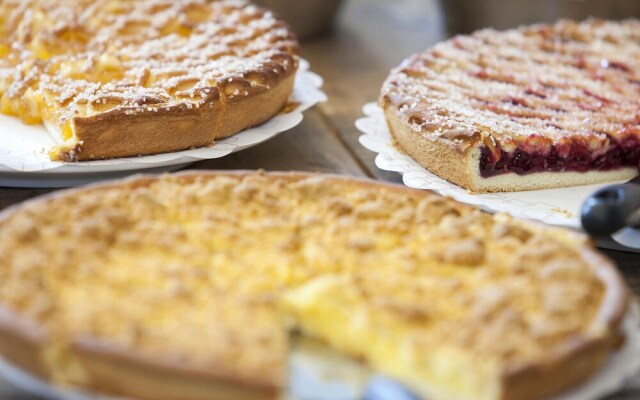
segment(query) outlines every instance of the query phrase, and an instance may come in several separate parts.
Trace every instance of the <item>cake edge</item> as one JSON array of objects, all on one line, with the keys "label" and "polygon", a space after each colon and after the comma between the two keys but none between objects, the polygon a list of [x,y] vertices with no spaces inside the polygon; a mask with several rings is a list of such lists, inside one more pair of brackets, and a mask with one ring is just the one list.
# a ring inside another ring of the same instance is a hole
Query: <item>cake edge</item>
[{"label": "cake edge", "polygon": [[[254,88],[248,83],[244,85],[250,94],[243,96],[233,96],[225,93],[226,87],[212,87],[210,97],[201,107],[189,107],[186,103],[155,109],[151,107],[142,111],[138,111],[136,115],[128,115],[128,109],[119,108],[87,117],[73,117],[71,123],[75,140],[60,143],[52,152],[53,160],[74,161],[85,161],[166,153],[213,145],[217,140],[234,135],[248,128],[259,125],[278,114],[286,105],[293,90],[298,65],[297,57],[289,56],[292,66],[281,74],[271,74],[267,84],[269,88],[262,90]],[[49,122],[48,130],[60,139],[62,134]]]},{"label": "cake edge", "polygon": [[438,138],[431,139],[426,135],[411,130],[390,104],[383,104],[386,119],[392,137],[398,147],[429,171],[445,179],[474,193],[513,192],[527,191],[596,184],[619,181],[627,181],[638,175],[638,168],[627,167],[609,171],[601,171],[577,172],[573,171],[557,172],[538,172],[525,175],[509,173],[488,178],[482,178],[479,168],[481,153],[480,147],[481,143],[470,142],[468,147],[461,148],[449,140]]}]

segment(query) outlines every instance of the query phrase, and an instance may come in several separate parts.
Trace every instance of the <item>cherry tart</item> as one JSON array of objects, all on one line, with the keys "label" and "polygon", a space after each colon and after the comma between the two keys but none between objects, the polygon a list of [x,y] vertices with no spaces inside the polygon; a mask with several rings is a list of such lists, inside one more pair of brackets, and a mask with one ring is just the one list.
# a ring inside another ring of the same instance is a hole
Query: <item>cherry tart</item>
[{"label": "cherry tart", "polygon": [[383,86],[380,102],[384,108],[392,135],[400,147],[430,171],[454,183],[476,192],[519,191],[597,183],[631,178],[637,174],[640,161],[640,73],[640,23],[636,21],[617,22],[590,20],[580,23],[564,20],[552,25],[535,25],[501,32],[487,29],[465,36],[457,36],[407,60],[392,72]]}]

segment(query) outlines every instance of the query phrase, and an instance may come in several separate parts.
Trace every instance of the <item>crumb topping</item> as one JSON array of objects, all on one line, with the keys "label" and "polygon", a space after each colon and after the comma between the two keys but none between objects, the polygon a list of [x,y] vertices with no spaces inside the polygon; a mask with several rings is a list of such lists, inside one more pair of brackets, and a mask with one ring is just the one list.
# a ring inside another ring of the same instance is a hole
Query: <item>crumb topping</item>
[{"label": "crumb topping", "polygon": [[395,189],[323,176],[297,177],[252,175],[183,175],[61,194],[43,202],[30,203],[7,216],[0,229],[1,283],[0,302],[24,317],[36,322],[57,340],[80,341],[89,338],[154,359],[159,357],[201,367],[220,365],[249,373],[284,370],[286,336],[280,304],[283,295],[328,276],[344,276],[348,285],[338,287],[338,292],[358,290],[358,303],[342,302],[341,307],[356,310],[362,304],[372,313],[388,319],[390,327],[401,326],[402,340],[421,344],[420,352],[443,345],[462,348],[480,358],[489,358],[506,366],[538,360],[551,348],[579,335],[589,335],[603,298],[604,286],[579,252],[585,238],[560,230],[544,230],[501,215],[493,216],[430,193]]}]

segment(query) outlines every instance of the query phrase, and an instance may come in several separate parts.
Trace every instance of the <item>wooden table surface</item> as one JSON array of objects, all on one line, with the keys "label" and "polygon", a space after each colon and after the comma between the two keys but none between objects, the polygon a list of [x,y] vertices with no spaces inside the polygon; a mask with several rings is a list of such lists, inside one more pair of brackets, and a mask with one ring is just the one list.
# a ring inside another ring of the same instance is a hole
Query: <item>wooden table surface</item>
[{"label": "wooden table surface", "polygon": [[[209,169],[251,169],[320,171],[375,178],[401,183],[400,175],[376,169],[374,155],[358,143],[359,133],[354,126],[354,121],[362,115],[361,108],[365,103],[376,100],[381,84],[389,70],[410,54],[422,50],[446,37],[442,15],[435,0],[348,0],[333,31],[324,37],[302,44],[302,54],[311,64],[313,70],[325,78],[324,90],[329,96],[329,101],[306,112],[304,120],[299,126],[263,144],[220,159],[196,163],[190,168]],[[640,295],[640,255],[606,250],[607,255],[615,260],[635,293]],[[0,209],[44,193],[50,190],[0,188]],[[640,377],[625,392],[612,396],[607,400],[625,400],[640,399]],[[32,398],[19,396],[7,386],[0,384],[0,399]]]}]

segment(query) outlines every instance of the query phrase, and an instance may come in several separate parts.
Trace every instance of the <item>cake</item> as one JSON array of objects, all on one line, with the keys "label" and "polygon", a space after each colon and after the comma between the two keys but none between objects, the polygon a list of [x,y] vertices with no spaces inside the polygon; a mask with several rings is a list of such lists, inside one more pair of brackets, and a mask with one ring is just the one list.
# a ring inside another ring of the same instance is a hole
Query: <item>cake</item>
[{"label": "cake", "polygon": [[58,145],[49,152],[53,160],[78,161],[161,153],[211,145],[216,141],[268,120],[285,106],[292,90],[298,63],[296,38],[286,24],[270,12],[241,0],[143,0],[137,1],[115,0],[8,0],[0,3],[0,112],[20,117],[27,124],[44,123]]},{"label": "cake", "polygon": [[505,31],[487,29],[465,36],[457,36],[410,58],[392,72],[384,84],[380,100],[393,138],[400,148],[431,172],[473,192],[519,191],[599,183],[618,180],[627,180],[637,175],[640,162],[639,94],[640,90],[640,22],[633,20],[618,22],[590,20],[580,23],[565,20],[552,25],[533,25]]},{"label": "cake", "polygon": [[113,396],[158,400],[279,399],[286,390],[289,335],[303,335],[322,340],[337,350],[360,359],[430,399],[533,400],[559,393],[588,379],[624,339],[619,327],[627,306],[627,290],[612,263],[598,254],[581,234],[486,213],[427,192],[345,177],[296,173],[194,172],[157,177],[145,176],[52,194],[4,211],[0,217],[0,355],[21,368],[55,384]]}]

